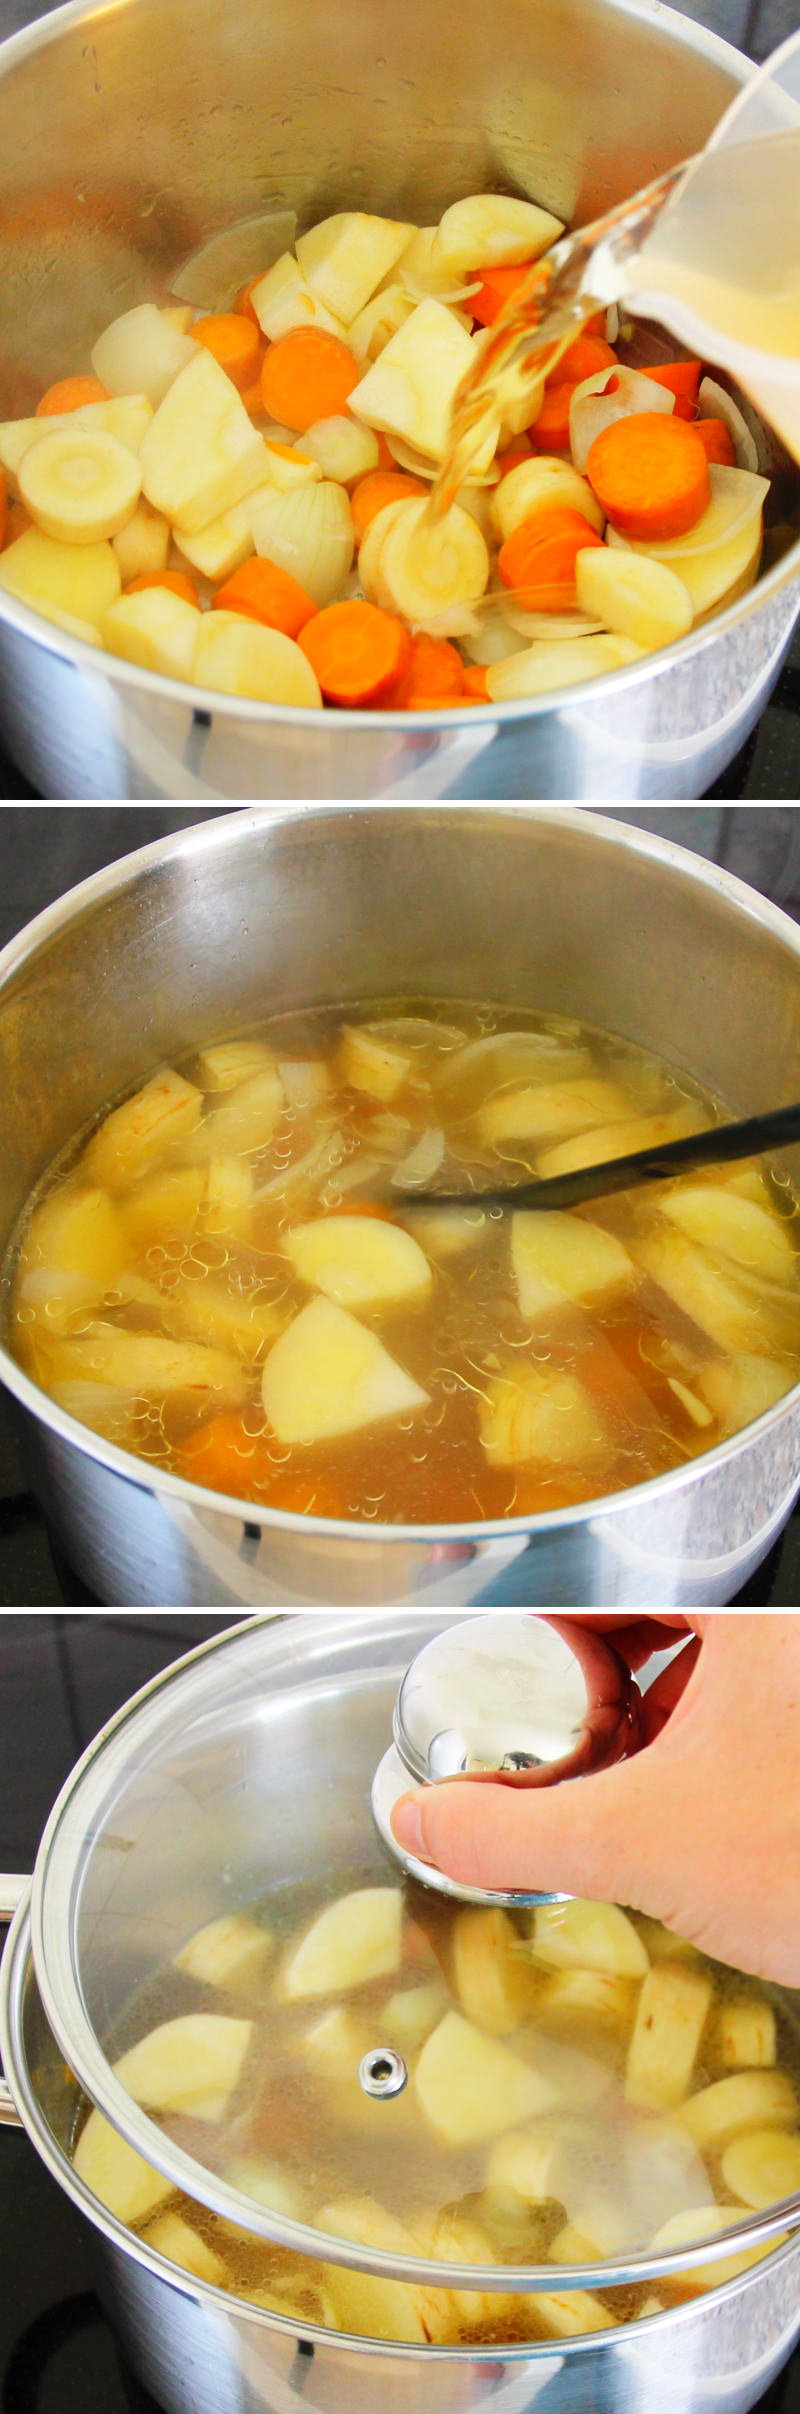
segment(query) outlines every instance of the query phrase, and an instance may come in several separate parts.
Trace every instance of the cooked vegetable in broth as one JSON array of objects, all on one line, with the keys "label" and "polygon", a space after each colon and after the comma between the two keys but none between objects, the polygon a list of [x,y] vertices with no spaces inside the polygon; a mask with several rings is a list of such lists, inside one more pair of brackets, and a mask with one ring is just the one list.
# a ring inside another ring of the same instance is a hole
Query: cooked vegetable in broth
[{"label": "cooked vegetable in broth", "polygon": [[413,1185],[476,1188],[498,1176],[546,1175],[709,1128],[722,1109],[689,1078],[620,1038],[556,1016],[406,999],[343,1015],[316,1009],[207,1046],[181,1067],[161,1067],[52,1174],[23,1229],[11,1290],[10,1345],[21,1363],[62,1408],[113,1442],[221,1494],[319,1516],[408,1524],[529,1516],[617,1491],[698,1455],[772,1406],[800,1376],[800,1313],[795,1200],[784,1176],[760,1162],[694,1174],[564,1213],[414,1206]]},{"label": "cooked vegetable in broth", "polygon": [[[300,2321],[386,2338],[439,2344],[582,2334],[655,2312],[725,2281],[770,2248],[737,2248],[714,2264],[694,2266],[658,2283],[560,2290],[560,2269],[704,2241],[800,2188],[800,2051],[787,2013],[765,1986],[715,1963],[656,1923],[604,1903],[569,1901],[520,1912],[450,1905],[418,1888],[371,1882],[372,1867],[346,1892],[299,1904],[296,1890],[213,1920],[193,1934],[125,2016],[126,2047],[113,2064],[122,2083],[179,2143],[246,2196],[282,2215],[372,2248],[472,2265],[553,2265],[552,2288],[533,2295],[411,2285],[289,2253],[179,2195],[92,2110],[76,2140],[75,2169],[99,2198],[172,2262],[249,2300]],[[363,2057],[391,2047],[409,2069],[403,2093],[376,2101],[358,2082]]]}]

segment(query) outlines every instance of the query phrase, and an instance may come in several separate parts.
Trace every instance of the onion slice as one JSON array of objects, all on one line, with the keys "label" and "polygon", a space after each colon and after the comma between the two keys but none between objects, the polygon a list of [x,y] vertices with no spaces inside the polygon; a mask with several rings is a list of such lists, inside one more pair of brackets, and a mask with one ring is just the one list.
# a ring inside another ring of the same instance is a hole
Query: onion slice
[{"label": "onion slice", "polygon": [[408,1154],[395,1169],[391,1176],[392,1185],[404,1188],[426,1185],[438,1171],[445,1153],[445,1136],[442,1128],[428,1127],[422,1133]]},{"label": "onion slice", "polygon": [[584,473],[592,443],[607,427],[620,419],[646,412],[673,414],[675,399],[668,389],[625,366],[607,368],[585,380],[576,388],[570,408],[570,441],[573,464],[580,473]]},{"label": "onion slice", "polygon": [[722,420],[728,429],[735,449],[737,467],[758,474],[760,469],[758,448],[752,433],[741,411],[727,390],[706,375],[700,384],[698,398],[701,418],[716,418]]}]

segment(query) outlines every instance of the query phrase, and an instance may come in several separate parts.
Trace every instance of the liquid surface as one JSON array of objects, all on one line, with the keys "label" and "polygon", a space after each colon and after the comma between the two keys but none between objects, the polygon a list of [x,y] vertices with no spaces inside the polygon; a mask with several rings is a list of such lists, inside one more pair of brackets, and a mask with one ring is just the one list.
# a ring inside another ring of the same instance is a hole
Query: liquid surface
[{"label": "liquid surface", "polygon": [[159,1073],[54,1169],[25,1224],[10,1281],[9,1347],[60,1408],[146,1461],[222,1493],[288,1510],[393,1525],[534,1516],[639,1483],[697,1456],[773,1405],[800,1375],[800,1308],[796,1203],[784,1177],[757,1162],[689,1175],[561,1214],[414,1207],[414,1183],[447,1189],[557,1172],[707,1128],[723,1110],[689,1079],[624,1041],[562,1018],[469,1004],[395,1000],[378,1009],[286,1017]]},{"label": "liquid surface", "polygon": [[[136,2163],[97,2111],[80,2130],[74,2157],[80,2176],[160,2253],[218,2285],[291,2318],[371,2336],[444,2344],[566,2336],[651,2314],[733,2276],[766,2249],[738,2248],[716,2265],[696,2266],[653,2284],[602,2288],[602,2266],[636,2251],[697,2244],[800,2186],[799,2042],[787,2011],[764,1985],[717,1965],[658,1925],[609,1905],[572,1902],[518,1914],[446,1905],[422,1891],[384,1884],[369,1862],[346,1892],[289,1893],[216,1920],[192,1935],[124,2018],[115,2067],[124,2085],[190,2153],[264,2207],[369,2248],[465,2264],[552,2265],[552,2287],[534,2295],[417,2286],[358,2273],[275,2247],[172,2192],[162,2175]],[[377,2101],[358,2082],[364,2056],[380,2071],[388,2049],[401,2056],[408,2078],[401,2094]],[[563,2266],[598,2263],[597,2288],[560,2289]]]}]

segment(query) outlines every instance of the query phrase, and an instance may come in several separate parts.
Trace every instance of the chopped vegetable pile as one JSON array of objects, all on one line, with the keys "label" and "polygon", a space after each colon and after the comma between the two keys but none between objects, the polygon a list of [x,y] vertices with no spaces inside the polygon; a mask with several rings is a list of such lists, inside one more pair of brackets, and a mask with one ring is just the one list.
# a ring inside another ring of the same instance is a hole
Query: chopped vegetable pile
[{"label": "chopped vegetable pile", "polygon": [[692,361],[677,359],[642,370],[623,364],[596,317],[505,422],[497,415],[456,502],[437,520],[428,507],[429,488],[447,454],[452,404],[486,330],[563,228],[558,218],[528,202],[490,193],[457,201],[434,228],[348,211],[313,226],[221,311],[198,316],[190,305],[143,302],[114,321],[94,344],[91,373],[62,378],[41,396],[34,416],[0,423],[0,587],[72,635],[145,669],[232,695],[283,706],[419,711],[513,701],[613,671],[677,640],[752,585],[759,568],[767,479],[759,475],[753,438],[733,400]]}]

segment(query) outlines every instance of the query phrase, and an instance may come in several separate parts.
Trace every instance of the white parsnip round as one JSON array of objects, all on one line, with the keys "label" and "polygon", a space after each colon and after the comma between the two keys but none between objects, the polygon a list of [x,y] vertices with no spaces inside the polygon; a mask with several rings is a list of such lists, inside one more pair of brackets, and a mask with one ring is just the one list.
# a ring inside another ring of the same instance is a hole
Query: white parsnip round
[{"label": "white parsnip round", "polygon": [[23,457],[18,475],[21,498],[33,521],[44,534],[66,543],[95,543],[115,536],[132,516],[141,493],[142,479],[138,458],[114,436],[103,431],[83,428],[71,432],[63,431],[42,437]]},{"label": "white parsnip round", "polygon": [[426,499],[402,503],[392,527],[388,530],[380,554],[380,574],[391,608],[416,627],[425,627],[452,604],[467,603],[484,594],[491,569],[488,548],[477,524],[458,504],[437,520],[430,517]]},{"label": "white parsnip round", "polygon": [[541,455],[519,463],[502,478],[492,497],[492,514],[498,536],[503,543],[527,517],[538,511],[565,507],[579,512],[600,535],[606,523],[601,507],[588,481],[566,461],[556,456]]},{"label": "white parsnip round", "polygon": [[324,477],[348,488],[379,465],[379,442],[373,430],[351,418],[341,415],[314,422],[304,433],[301,448],[320,464]]},{"label": "white parsnip round", "polygon": [[405,506],[402,499],[385,506],[373,516],[361,541],[358,558],[359,577],[365,598],[383,609],[392,609],[381,575],[381,560],[384,543]]},{"label": "white parsnip round", "polygon": [[627,555],[613,549],[592,547],[581,551],[576,558],[576,588],[579,607],[602,623],[608,631],[632,639],[646,651],[655,650],[686,636],[693,625],[693,604],[686,585],[666,565],[648,557]]}]

